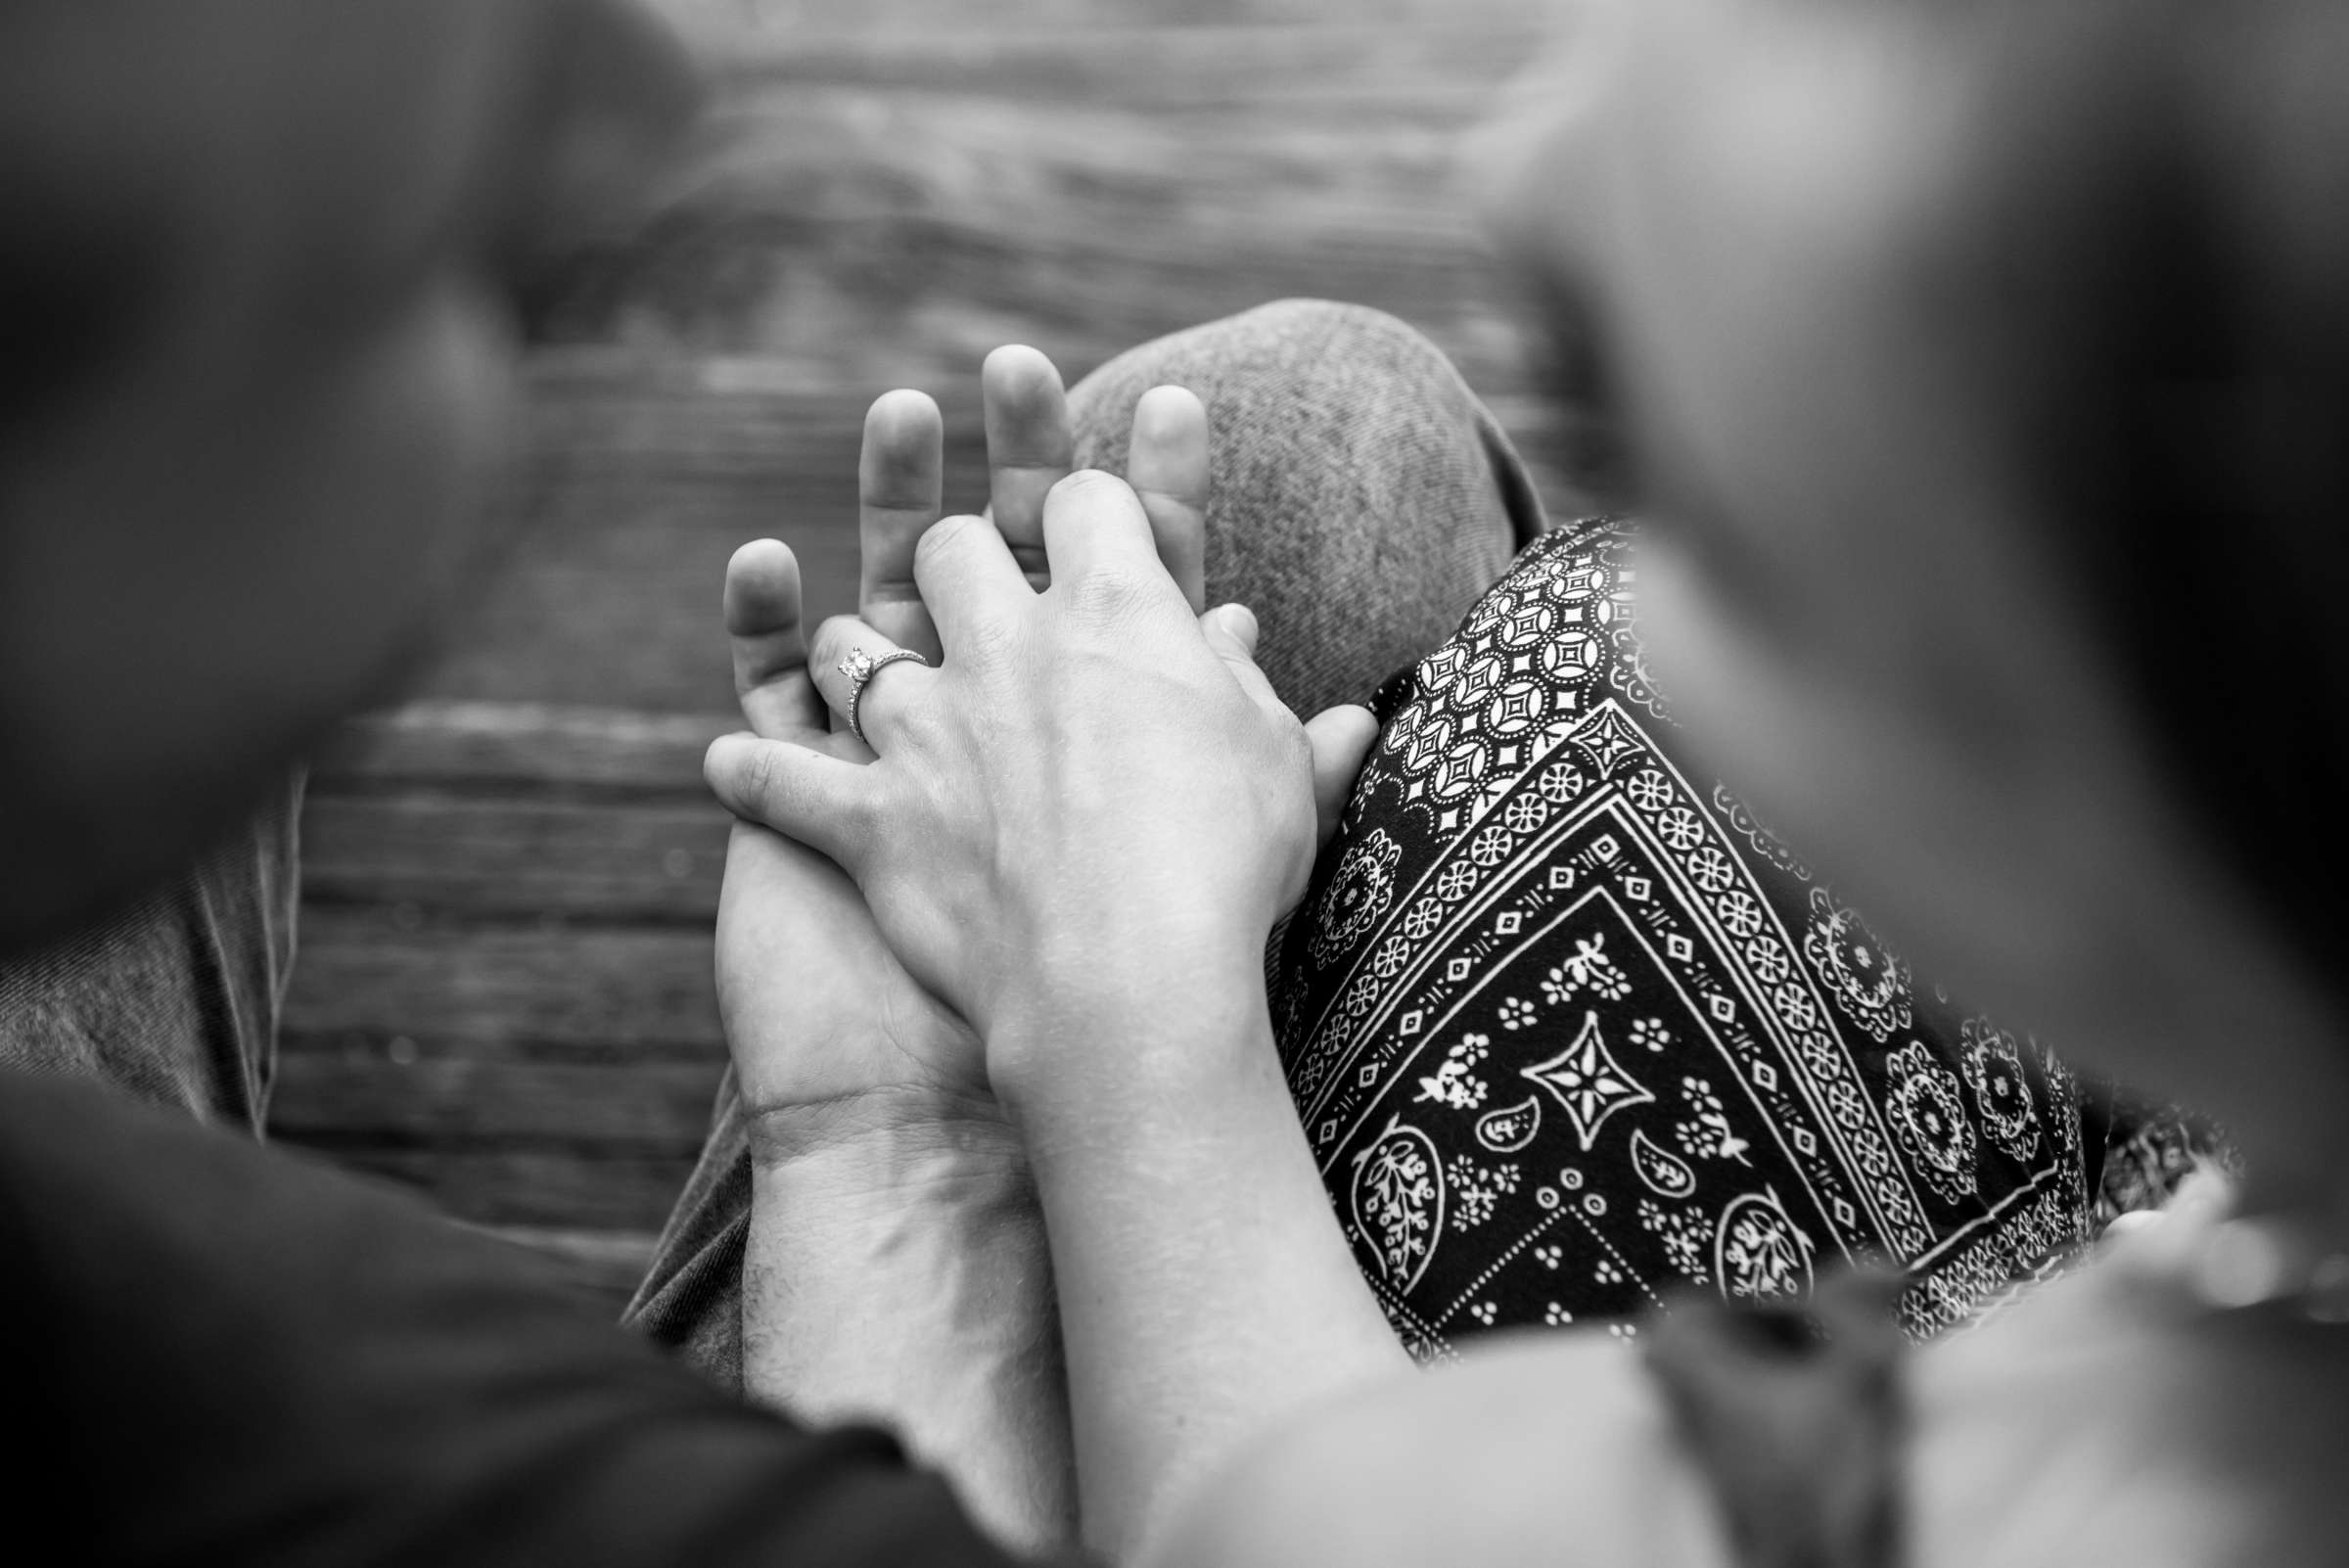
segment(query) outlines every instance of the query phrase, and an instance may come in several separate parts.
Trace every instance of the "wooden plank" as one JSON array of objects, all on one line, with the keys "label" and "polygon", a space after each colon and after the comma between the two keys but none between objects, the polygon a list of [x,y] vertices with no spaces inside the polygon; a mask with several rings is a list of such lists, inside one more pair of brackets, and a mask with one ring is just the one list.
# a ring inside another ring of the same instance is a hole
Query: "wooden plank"
[{"label": "wooden plank", "polygon": [[828,35],[888,38],[910,32],[947,35],[1046,30],[1060,34],[1081,31],[1107,33],[1148,28],[1374,24],[1399,27],[1433,21],[1463,26],[1503,26],[1572,14],[1557,0],[648,0],[653,8],[690,35],[734,43],[760,35],[813,41]]},{"label": "wooden plank", "polygon": [[1573,23],[1523,18],[1464,26],[1457,18],[1422,18],[1412,22],[1372,23],[1352,18],[1304,25],[1174,25],[1077,28],[970,26],[780,34],[764,31],[701,32],[703,69],[724,88],[720,112],[737,104],[746,89],[782,84],[829,90],[911,89],[944,94],[1049,100],[1055,107],[1113,108],[1138,116],[1245,108],[1259,114],[1306,114],[1334,107],[1421,106],[1451,121],[1470,120],[1490,109],[1491,89],[1511,79],[1545,49],[1563,46],[1574,36]]},{"label": "wooden plank", "polygon": [[313,796],[303,819],[303,891],[312,903],[383,900],[413,905],[419,913],[693,922],[705,927],[714,918],[731,818],[712,801],[688,805],[466,798],[408,790],[394,795]]},{"label": "wooden plank", "polygon": [[346,723],[310,770],[312,795],[390,785],[459,785],[492,789],[629,791],[708,799],[700,764],[710,740],[741,724],[736,713],[664,713],[529,703],[495,703],[423,700],[362,716]]},{"label": "wooden plank", "polygon": [[408,928],[395,910],[327,906],[305,908],[282,1030],[289,1048],[391,1047],[397,1038],[425,1057],[478,1050],[490,1057],[590,1060],[719,1060],[724,1050],[712,978],[713,939],[709,929],[573,928],[554,920],[536,927],[478,929]]},{"label": "wooden plank", "polygon": [[[667,480],[656,472],[637,472],[602,482],[583,478],[546,504],[541,533],[550,547],[524,554],[498,578],[441,661],[418,684],[421,696],[535,701],[689,712],[716,711],[732,700],[732,678],[716,607],[726,561],[742,542],[786,533],[800,553],[812,603],[830,614],[853,609],[856,567],[852,480],[828,484],[836,499],[826,508],[799,508],[800,526],[786,527],[789,498],[809,488],[802,475],[732,481],[714,474]],[[853,469],[854,447],[849,444],[841,460]]]},{"label": "wooden plank", "polygon": [[[1453,182],[1456,135],[1491,111],[1499,87],[1543,40],[1539,31],[1446,25],[1429,28],[1172,29],[1148,32],[925,32],[729,47],[721,58],[727,77],[705,153],[649,237],[634,344],[664,316],[699,304],[729,315],[745,331],[695,335],[696,347],[889,354],[893,341],[934,335],[940,323],[913,308],[935,294],[1086,326],[1107,350],[1280,293],[1347,294],[1331,278],[1356,278],[1374,304],[1415,295],[1440,323],[1453,295],[1477,293],[1483,246]],[[1069,247],[1142,269],[1064,278],[1052,257]],[[895,306],[894,332],[877,339],[838,312]],[[1087,284],[1082,303],[1116,305],[1107,319],[1053,304],[1068,281]],[[1189,286],[1167,296],[1144,288],[1167,257]],[[1046,347],[1082,359],[1067,342]]]},{"label": "wooden plank", "polygon": [[[765,391],[742,371],[767,362],[736,358],[721,366],[661,363],[590,349],[545,353],[535,376],[548,391],[538,419],[545,434],[534,502],[539,544],[521,550],[420,688],[425,697],[723,715],[732,702],[731,675],[715,610],[726,559],[746,539],[784,536],[800,554],[811,617],[853,610],[856,573],[854,467],[865,393],[892,384],[886,378],[828,394]],[[984,450],[978,428],[974,348],[959,377],[963,391],[942,390],[949,409],[948,504],[975,508],[985,500]],[[1520,393],[1500,400],[1521,442],[1538,451],[1548,442],[1541,405]],[[714,734],[728,721],[714,716],[705,727]],[[1158,321],[1136,339],[1176,324]]]},{"label": "wooden plank", "polygon": [[[1482,387],[1497,334],[1493,267],[1452,181],[1455,135],[1482,114],[1526,42],[1454,28],[1419,41],[1359,36],[1375,48],[1360,61],[1326,60],[1327,29],[1277,35],[1313,45],[1313,58],[1285,58],[1265,34],[1231,34],[1202,59],[1195,36],[1056,40],[931,47],[917,37],[880,49],[866,39],[837,60],[812,59],[797,41],[775,56],[776,81],[732,80],[704,155],[643,237],[607,254],[546,324],[558,340],[773,356],[794,366],[793,385],[852,403],[898,382],[947,388],[1000,341],[1034,340],[1074,375],[1136,342],[1289,294],[1336,295],[1392,309],[1431,331]],[[1393,86],[1333,100],[1373,60]],[[1441,57],[1472,40],[1475,62],[1446,74]]]},{"label": "wooden plank", "polygon": [[[745,538],[777,533],[798,548],[817,614],[852,606],[854,454],[864,403],[896,384],[932,389],[948,412],[950,504],[976,506],[983,493],[975,373],[986,350],[1008,340],[1036,343],[1073,377],[1135,343],[1290,294],[1345,297],[1392,310],[1429,332],[1482,391],[1506,398],[1531,387],[1500,281],[1451,187],[1452,142],[1531,46],[1529,26],[1465,25],[1455,13],[1405,9],[1421,25],[1059,27],[1025,6],[998,8],[1028,25],[937,14],[930,24],[890,28],[859,15],[846,32],[810,36],[811,12],[701,4],[687,9],[733,41],[719,52],[726,76],[706,150],[647,236],[591,265],[547,318],[553,346],[533,355],[535,459],[525,508],[542,524],[426,683],[433,696],[721,711],[731,696],[714,607],[725,558]],[[1139,5],[1128,21],[1198,23],[1200,12]],[[1223,23],[1288,15],[1245,6],[1212,12]]]},{"label": "wooden plank", "polygon": [[423,1056],[403,1062],[371,1052],[290,1051],[281,1056],[271,1122],[272,1134],[299,1144],[334,1142],[354,1146],[446,1150],[522,1150],[597,1158],[627,1153],[690,1159],[704,1142],[721,1068],[720,1062],[632,1061],[603,1066]]},{"label": "wooden plank", "polygon": [[984,351],[1006,339],[1036,342],[1074,376],[1137,342],[1285,295],[1336,296],[1390,309],[1429,331],[1481,387],[1488,377],[1498,278],[1452,176],[1455,135],[1483,109],[1493,84],[1462,82],[1441,115],[1374,105],[1300,122],[1291,108],[1209,106],[1193,123],[1044,96],[1000,100],[886,89],[852,91],[790,86],[738,105],[722,123],[723,141],[633,251],[613,255],[611,285],[554,310],[549,329],[565,341],[615,342],[620,311],[631,312],[631,344],[776,355],[801,365],[799,386],[831,393],[969,374]]}]

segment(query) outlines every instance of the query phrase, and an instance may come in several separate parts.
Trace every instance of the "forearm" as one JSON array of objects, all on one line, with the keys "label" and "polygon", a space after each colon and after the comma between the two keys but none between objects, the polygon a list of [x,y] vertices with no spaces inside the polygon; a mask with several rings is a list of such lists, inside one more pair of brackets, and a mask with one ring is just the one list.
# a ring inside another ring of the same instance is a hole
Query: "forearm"
[{"label": "forearm", "polygon": [[1359,1274],[1335,1220],[1279,1073],[1259,978],[1244,969],[1227,987],[1190,987],[1183,1006],[1030,1015],[1021,1025],[1055,1061],[1093,1061],[1103,1072],[1062,1071],[1049,1094],[1023,1097],[1020,1117],[1053,1243],[1087,1542],[1122,1561],[1141,1549],[1187,1489],[1265,1424],[1409,1364]]},{"label": "forearm", "polygon": [[866,1419],[895,1429],[919,1459],[945,1472],[976,1516],[1006,1543],[1031,1549],[1074,1535],[1075,1488],[1051,1270],[1033,1184],[1007,1127],[982,1119],[916,1119],[831,1108],[821,1133],[804,1120],[764,1124],[754,1162],[752,1218],[744,1269],[744,1381],[750,1396],[815,1424]]}]

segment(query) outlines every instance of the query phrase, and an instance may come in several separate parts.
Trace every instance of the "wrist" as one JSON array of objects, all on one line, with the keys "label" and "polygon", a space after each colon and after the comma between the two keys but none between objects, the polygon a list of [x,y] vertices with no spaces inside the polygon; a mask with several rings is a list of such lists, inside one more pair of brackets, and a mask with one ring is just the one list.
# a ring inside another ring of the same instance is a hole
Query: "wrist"
[{"label": "wrist", "polygon": [[759,1107],[750,1113],[749,1141],[754,1171],[762,1175],[822,1174],[843,1181],[862,1176],[877,1190],[898,1191],[956,1172],[1024,1171],[1026,1162],[1018,1134],[997,1098],[982,1092],[959,1092],[906,1084]]},{"label": "wrist", "polygon": [[1046,917],[1016,920],[1012,936],[990,954],[989,978],[982,986],[985,1017],[969,1016],[990,1038],[1004,1020],[1026,1023],[1062,1017],[1186,1008],[1195,1002],[1205,987],[1246,982],[1262,992],[1266,942],[1276,916],[1270,906],[1256,912],[1221,890],[1187,885],[1169,889],[1135,881],[1098,887],[1063,899]]},{"label": "wrist", "polygon": [[1260,953],[1188,972],[1179,986],[1110,992],[1098,987],[1053,992],[1039,987],[1023,992],[998,1015],[987,1038],[989,1072],[995,1095],[1033,1156],[1041,1140],[1059,1145],[1102,1131],[1118,1139],[1160,1132],[1179,1135],[1218,1108],[1260,1099],[1292,1115],[1274,1045]]},{"label": "wrist", "polygon": [[976,1515],[1006,1540],[1036,1551],[1074,1535],[1074,1487],[1051,1262],[1038,1196],[1017,1138],[995,1104],[896,1092],[762,1112],[754,1141],[750,1221],[742,1267],[742,1372],[744,1393],[814,1426],[874,1421],[894,1429],[923,1463],[945,1471]]}]

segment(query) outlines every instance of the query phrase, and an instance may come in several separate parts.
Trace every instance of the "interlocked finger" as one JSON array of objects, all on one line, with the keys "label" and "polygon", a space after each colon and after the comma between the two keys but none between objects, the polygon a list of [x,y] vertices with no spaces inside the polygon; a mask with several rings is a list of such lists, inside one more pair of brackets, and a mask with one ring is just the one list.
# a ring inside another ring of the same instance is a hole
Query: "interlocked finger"
[{"label": "interlocked finger", "polygon": [[1288,712],[1271,685],[1254,662],[1260,627],[1252,611],[1242,604],[1227,604],[1214,608],[1199,618],[1200,630],[1211,648],[1221,658],[1242,689],[1267,713],[1283,714]]},{"label": "interlocked finger", "polygon": [[878,754],[885,755],[899,718],[934,674],[919,652],[901,647],[856,617],[833,617],[819,628],[810,651],[810,665],[816,685],[839,721]]},{"label": "interlocked finger", "polygon": [[1194,615],[1205,609],[1206,514],[1209,483],[1209,430],[1206,409],[1195,394],[1180,387],[1162,385],[1138,400],[1132,417],[1127,476],[1148,518],[1160,559],[1179,587]]},{"label": "interlocked finger", "polygon": [[731,648],[736,689],[745,716],[759,734],[769,737],[820,735],[826,723],[822,704],[806,677],[807,650],[799,566],[792,552],[778,540],[755,540],[739,548],[728,565],[723,593],[723,618]]},{"label": "interlocked finger", "polygon": [[1125,481],[1101,471],[1081,471],[1054,486],[1044,505],[1044,532],[1055,581],[1067,584],[1093,573],[1114,572],[1132,574],[1136,581],[1145,579],[1135,570],[1157,575],[1156,546],[1148,519],[1136,494]]},{"label": "interlocked finger", "polygon": [[1073,469],[1074,435],[1062,381],[1052,362],[1038,350],[1022,346],[1004,346],[989,354],[982,371],[983,412],[990,466],[990,516],[1033,585],[1040,590],[1050,582],[1043,534],[1043,501],[1056,483]]},{"label": "interlocked finger", "polygon": [[935,661],[942,654],[937,629],[915,583],[913,564],[920,535],[941,516],[943,500],[943,422],[935,401],[919,392],[901,390],[885,394],[867,412],[859,460],[860,615],[882,633]]},{"label": "interlocked finger", "polygon": [[986,518],[964,514],[946,517],[926,530],[916,547],[914,570],[916,582],[949,658],[986,624],[1016,618],[1032,607],[1037,592],[996,528]]}]

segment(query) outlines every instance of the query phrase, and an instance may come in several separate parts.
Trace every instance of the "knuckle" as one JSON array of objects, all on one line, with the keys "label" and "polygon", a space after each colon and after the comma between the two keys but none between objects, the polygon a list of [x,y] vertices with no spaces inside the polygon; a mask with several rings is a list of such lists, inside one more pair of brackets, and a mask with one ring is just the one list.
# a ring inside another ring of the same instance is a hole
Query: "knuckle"
[{"label": "knuckle", "polygon": [[768,764],[760,744],[720,740],[706,752],[702,770],[706,784],[730,812],[744,816],[761,815],[762,772]]},{"label": "knuckle", "polygon": [[974,542],[976,530],[992,528],[983,518],[967,514],[946,517],[935,523],[923,531],[915,546],[915,561],[917,569],[951,559]]},{"label": "knuckle", "polygon": [[1114,654],[1128,661],[1145,648],[1157,659],[1189,666],[1194,655],[1204,654],[1212,662],[1221,651],[1212,640],[1202,640],[1183,601],[1171,584],[1128,570],[1113,569],[1089,576],[1074,585],[1069,598],[1069,618],[1075,631],[1102,642]]},{"label": "knuckle", "polygon": [[818,669],[828,669],[854,640],[856,631],[862,624],[857,617],[841,614],[829,617],[818,626],[809,646],[811,665]]},{"label": "knuckle", "polygon": [[782,763],[781,750],[770,742],[753,747],[744,758],[740,774],[742,793],[747,802],[766,812],[781,810],[787,804],[788,774]]},{"label": "knuckle", "polygon": [[1311,739],[1303,724],[1284,710],[1277,712],[1264,710],[1264,724],[1268,749],[1277,765],[1287,772],[1303,771],[1310,774],[1313,758]]},{"label": "knuckle", "polygon": [[898,757],[919,756],[934,750],[942,734],[940,717],[932,704],[897,703],[890,710],[889,716],[892,756]]},{"label": "knuckle", "polygon": [[1091,621],[1122,623],[1138,614],[1146,599],[1146,584],[1136,574],[1116,566],[1102,566],[1070,580],[1068,597],[1072,613]]},{"label": "knuckle", "polygon": [[1313,761],[1313,750],[1311,737],[1303,724],[1285,711],[1275,717],[1282,727],[1284,742],[1291,767],[1310,778]]},{"label": "knuckle", "polygon": [[978,615],[970,618],[951,655],[952,661],[969,670],[984,672],[998,667],[1009,658],[1021,639],[1021,627],[1014,619],[990,615]]}]

